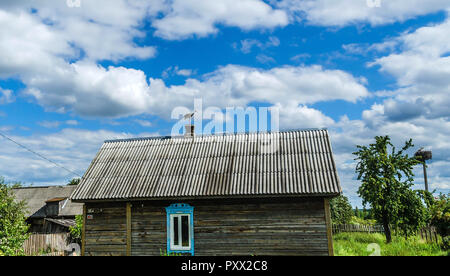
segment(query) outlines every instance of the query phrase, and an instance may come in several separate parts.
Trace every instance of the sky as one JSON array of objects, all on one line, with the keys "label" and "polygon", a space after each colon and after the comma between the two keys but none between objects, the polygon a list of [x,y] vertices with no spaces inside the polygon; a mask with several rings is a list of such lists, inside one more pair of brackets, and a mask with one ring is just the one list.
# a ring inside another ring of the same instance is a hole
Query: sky
[{"label": "sky", "polygon": [[[63,185],[73,178],[84,173],[104,140],[165,135],[171,135],[183,112],[192,111],[196,100],[202,102],[202,110],[213,109],[217,113],[203,122],[228,122],[226,108],[275,107],[279,109],[279,130],[319,128],[328,128],[343,191],[354,206],[362,206],[356,192],[360,184],[355,174],[355,145],[369,145],[378,135],[389,135],[398,149],[411,138],[416,147],[409,154],[422,147],[433,151],[433,160],[429,161],[428,173],[430,189],[445,193],[450,191],[450,4],[447,0],[218,0],[213,1],[193,0],[66,0],[1,0],[0,5],[0,133],[75,173],[60,168],[0,136],[0,174],[8,181],[19,181],[27,185]],[[422,167],[417,166],[414,189],[422,189],[424,185]]]}]

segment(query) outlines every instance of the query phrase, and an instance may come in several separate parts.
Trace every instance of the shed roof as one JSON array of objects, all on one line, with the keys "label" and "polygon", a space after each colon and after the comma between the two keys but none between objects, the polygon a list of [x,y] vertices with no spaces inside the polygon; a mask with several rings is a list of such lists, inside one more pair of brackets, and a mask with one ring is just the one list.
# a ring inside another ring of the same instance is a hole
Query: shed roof
[{"label": "shed roof", "polygon": [[47,186],[43,187],[29,187],[17,188],[13,189],[15,196],[17,201],[25,201],[27,205],[27,211],[26,216],[33,218],[42,218],[46,217],[46,213],[45,208],[47,201],[51,201],[54,199],[60,199],[67,200],[59,212],[59,216],[73,216],[82,214],[82,204],[72,202],[69,198],[72,193],[75,190],[76,186]]},{"label": "shed roof", "polygon": [[242,197],[310,195],[334,195],[342,193],[327,130],[301,130],[285,132],[230,134],[189,137],[160,137],[107,141],[103,145],[91,164],[71,198],[75,201],[120,200],[231,197],[237,196]]}]

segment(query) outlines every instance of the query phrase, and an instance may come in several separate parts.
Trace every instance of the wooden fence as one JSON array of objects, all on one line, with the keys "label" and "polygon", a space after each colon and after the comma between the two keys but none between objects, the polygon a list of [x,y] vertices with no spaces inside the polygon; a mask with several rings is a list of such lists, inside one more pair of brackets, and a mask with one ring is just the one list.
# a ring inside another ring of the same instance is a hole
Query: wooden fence
[{"label": "wooden fence", "polygon": [[[354,232],[375,233],[384,233],[384,227],[381,225],[368,226],[366,225],[357,225],[346,224],[342,225],[333,225],[333,234],[344,232]],[[438,243],[440,242],[439,236],[435,228],[436,227],[423,227],[418,233],[423,240],[427,242],[431,242]]]},{"label": "wooden fence", "polygon": [[343,225],[333,225],[333,233],[348,232],[356,232],[375,233],[383,233],[385,228],[381,225],[375,225],[371,226],[367,225],[361,225],[345,224]]},{"label": "wooden fence", "polygon": [[419,231],[419,235],[420,235],[422,239],[428,242],[432,242],[439,243],[439,236],[435,228],[436,227],[425,227]]},{"label": "wooden fence", "polygon": [[57,233],[55,234],[31,234],[28,240],[26,240],[23,246],[26,255],[30,256],[31,255],[37,255],[60,256],[64,256],[64,250],[70,241],[70,233]]}]

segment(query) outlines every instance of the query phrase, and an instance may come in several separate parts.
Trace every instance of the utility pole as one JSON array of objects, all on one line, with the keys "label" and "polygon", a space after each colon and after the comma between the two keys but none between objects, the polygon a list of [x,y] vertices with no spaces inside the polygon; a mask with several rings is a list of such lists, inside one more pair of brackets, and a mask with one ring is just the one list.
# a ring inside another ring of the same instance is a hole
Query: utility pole
[{"label": "utility pole", "polygon": [[416,160],[417,159],[422,162],[423,166],[424,176],[425,189],[427,192],[429,191],[427,177],[427,173],[426,169],[427,165],[426,164],[426,160],[428,160],[432,159],[432,152],[430,151],[424,151],[424,149],[422,148],[415,153]]}]

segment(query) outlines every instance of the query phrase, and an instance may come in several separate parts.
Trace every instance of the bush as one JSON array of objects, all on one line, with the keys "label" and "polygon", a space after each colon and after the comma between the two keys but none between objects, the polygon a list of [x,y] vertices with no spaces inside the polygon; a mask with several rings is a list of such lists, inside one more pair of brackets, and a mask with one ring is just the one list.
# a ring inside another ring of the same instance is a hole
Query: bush
[{"label": "bush", "polygon": [[29,235],[27,232],[29,227],[26,223],[25,206],[25,202],[17,202],[11,188],[11,185],[5,183],[3,178],[0,177],[0,249],[1,255],[11,256],[18,255],[24,255],[23,243],[28,239]]},{"label": "bush", "polygon": [[83,224],[83,217],[82,215],[78,215],[75,217],[76,225],[74,226],[69,227],[69,232],[70,230],[71,237],[74,242],[81,243],[82,230]]},{"label": "bush", "polygon": [[338,196],[340,197],[333,198],[330,202],[330,209],[332,222],[335,224],[348,224],[352,218],[353,214],[352,206],[350,204],[348,200],[348,198],[343,195]]}]

